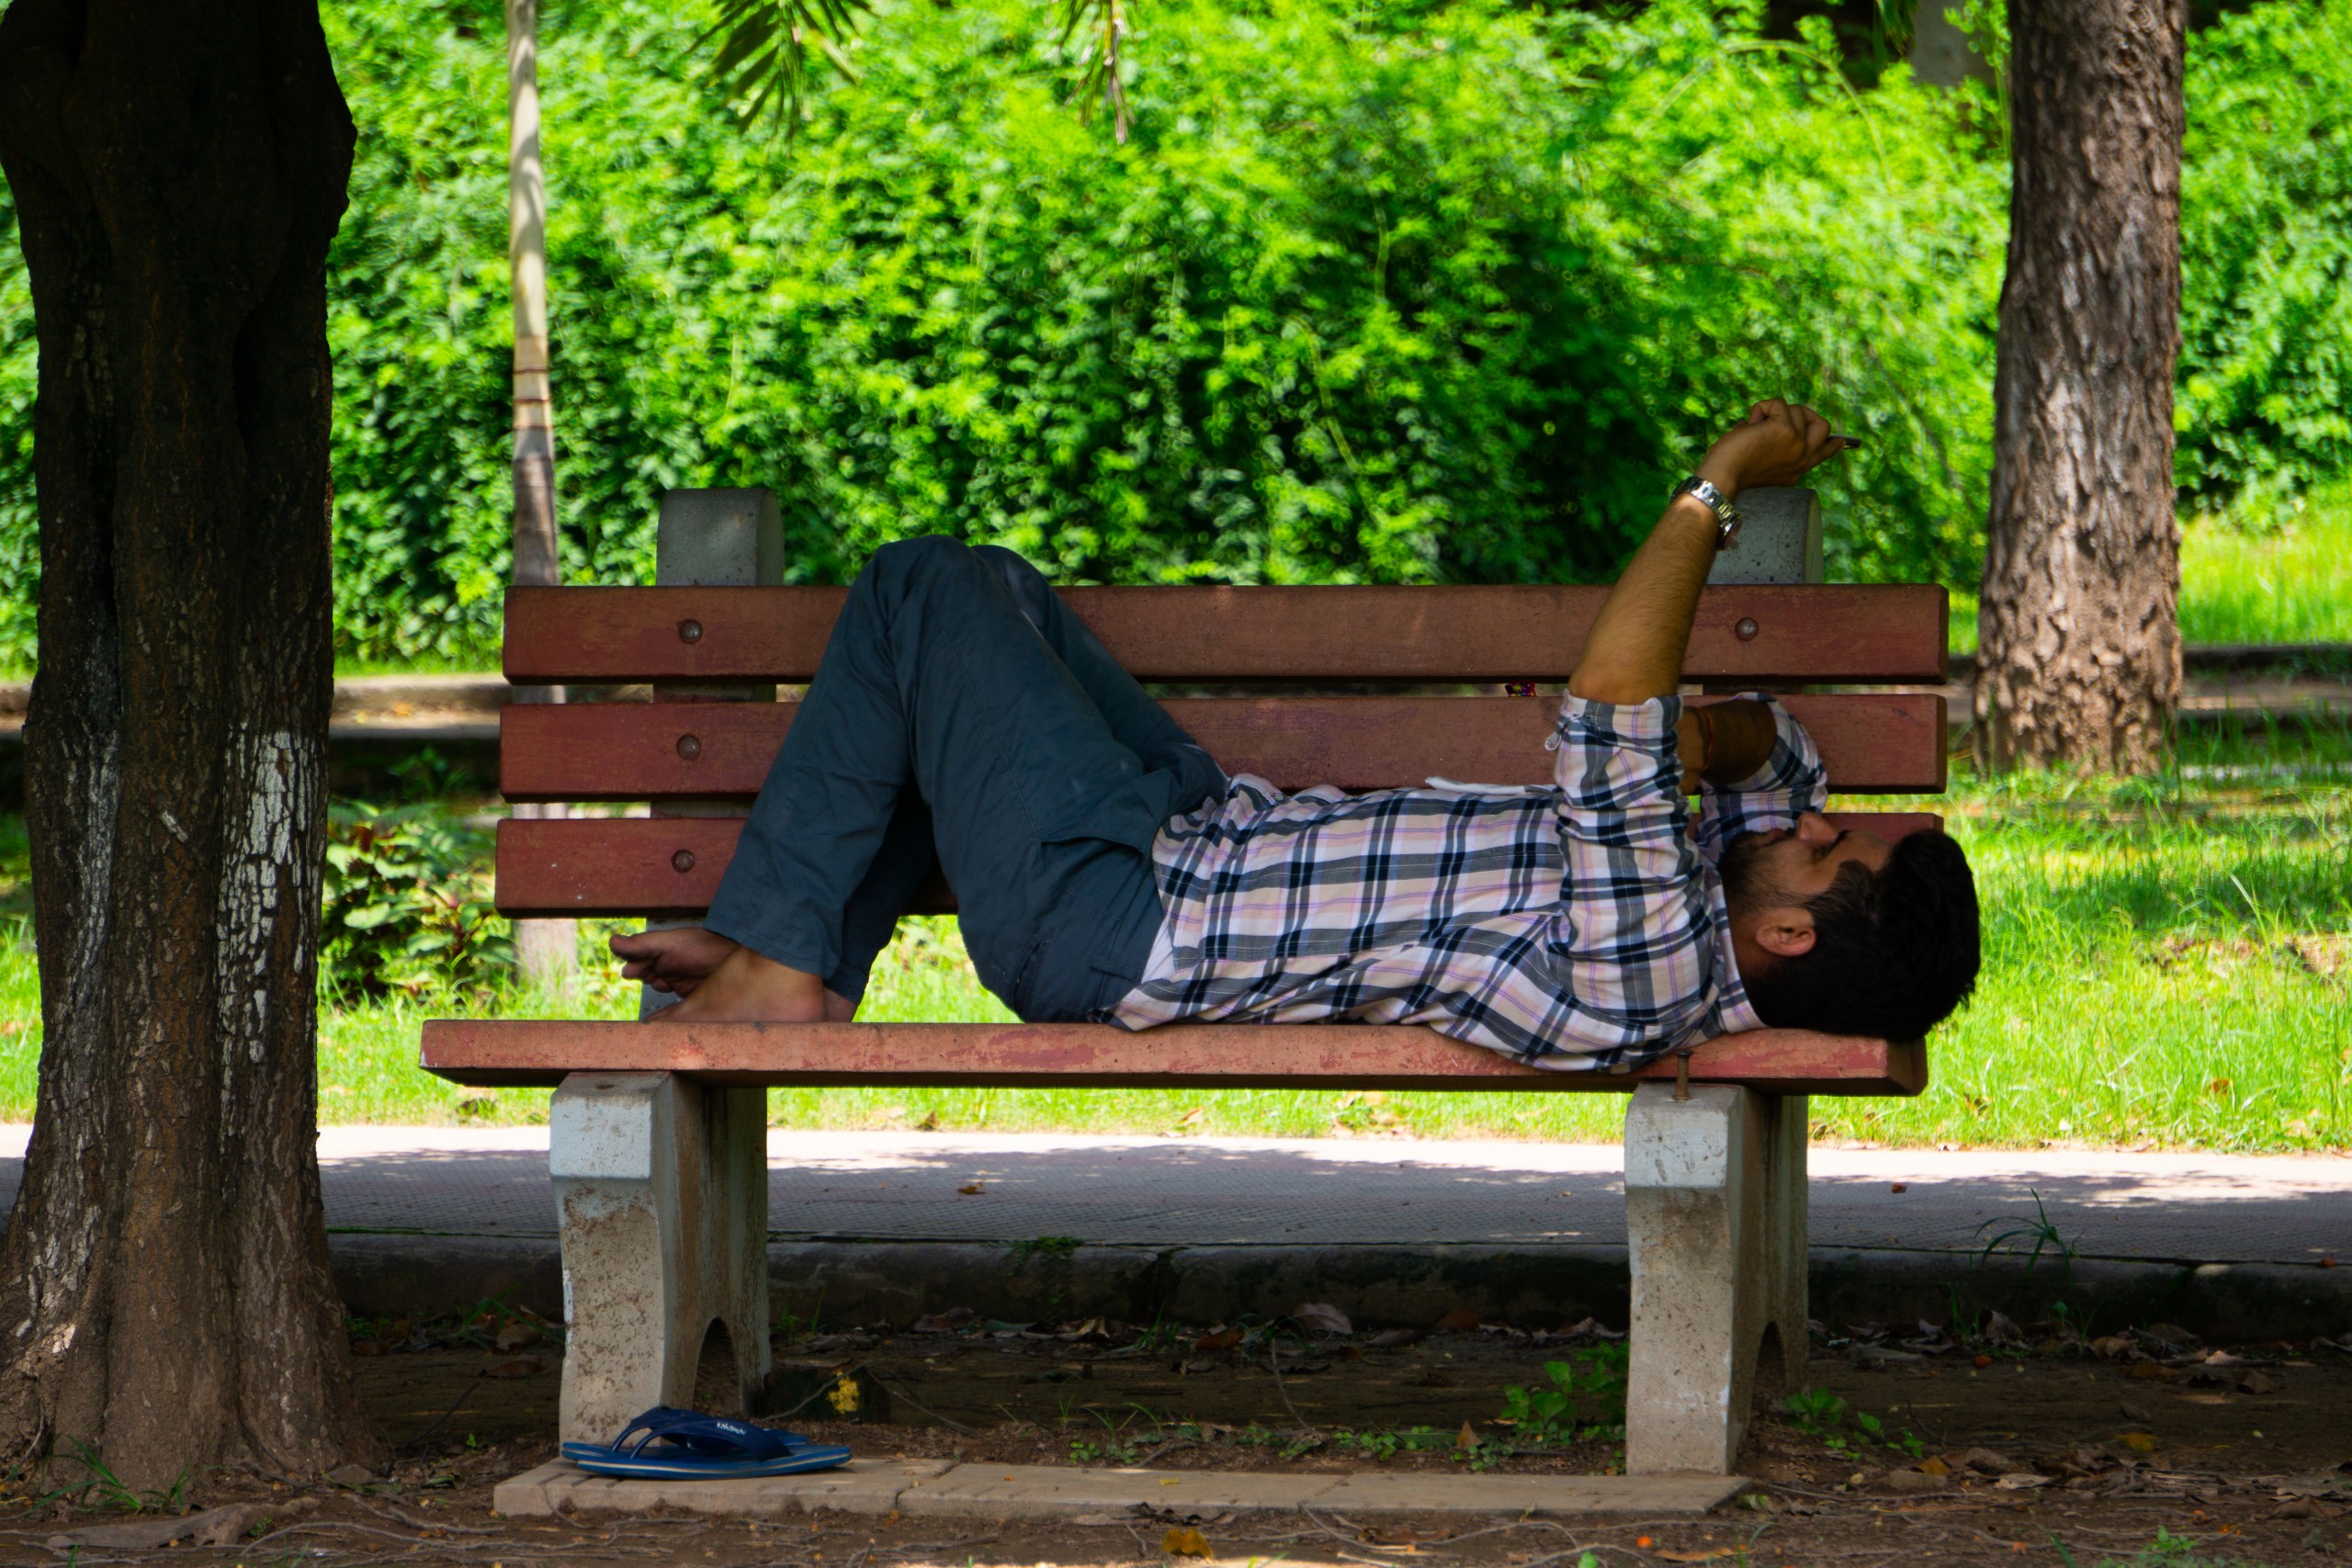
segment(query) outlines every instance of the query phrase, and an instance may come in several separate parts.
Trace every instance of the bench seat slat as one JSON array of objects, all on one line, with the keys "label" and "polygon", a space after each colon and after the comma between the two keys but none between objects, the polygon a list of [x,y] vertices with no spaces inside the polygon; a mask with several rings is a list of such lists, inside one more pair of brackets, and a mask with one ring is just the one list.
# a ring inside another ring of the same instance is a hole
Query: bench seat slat
[{"label": "bench seat slat", "polygon": [[[1260,774],[1287,790],[1325,783],[1353,791],[1418,784],[1432,775],[1505,785],[1549,783],[1554,758],[1543,747],[1556,717],[1556,704],[1545,698],[1420,696],[1175,698],[1162,705],[1231,772]],[[511,705],[503,711],[500,752],[503,794],[515,801],[605,801],[755,795],[799,705],[789,703]],[[1837,788],[1844,793],[1937,793],[1946,787],[1946,706],[1939,694],[1788,694],[1783,701],[1814,735]]]},{"label": "bench seat slat", "polygon": [[[740,818],[508,819],[498,824],[495,870],[497,907],[509,916],[564,918],[602,915],[687,916],[707,910],[741,832]],[[1939,816],[1915,813],[1832,814],[1832,822],[1893,838],[1941,826]],[[926,900],[914,913],[944,912],[953,908],[951,899]]]},{"label": "bench seat slat", "polygon": [[[1145,681],[1559,681],[1567,678],[1607,589],[1596,586],[1370,586],[1068,588],[1062,595],[1127,670]],[[505,604],[504,671],[517,684],[662,680],[804,682],[813,673],[846,590],[835,588],[564,587],[510,589]],[[1702,593],[1685,666],[1690,679],[1773,682],[1937,683],[1945,679],[1947,594],[1939,585],[1741,585],[1711,587]]]},{"label": "bench seat slat", "polygon": [[[483,1087],[554,1086],[572,1072],[673,1072],[716,1083],[777,1086],[1168,1087],[1626,1092],[1637,1082],[1674,1077],[1671,1056],[1630,1075],[1543,1071],[1419,1027],[1383,1025],[1177,1025],[1138,1032],[1090,1024],[644,1024],[629,1022],[439,1021],[424,1025],[423,1066],[447,1079]],[[1692,1081],[1759,1084],[1781,1093],[1916,1096],[1926,1087],[1928,1071],[1923,1044],[1771,1030],[1718,1037],[1693,1053]]]}]

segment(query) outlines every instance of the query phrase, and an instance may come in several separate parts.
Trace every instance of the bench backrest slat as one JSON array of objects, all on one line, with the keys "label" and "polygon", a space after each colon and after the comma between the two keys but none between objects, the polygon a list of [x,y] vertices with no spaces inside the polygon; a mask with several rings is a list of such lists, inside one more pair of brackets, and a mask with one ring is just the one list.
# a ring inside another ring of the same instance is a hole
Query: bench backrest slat
[{"label": "bench backrest slat", "polygon": [[[1570,586],[1363,586],[1357,587],[1102,587],[1063,590],[1064,597],[1126,669],[1144,681],[1565,681],[1607,590]],[[838,588],[572,587],[512,589],[505,604],[504,671],[516,684],[650,681],[805,682],[814,671],[845,591]],[[1741,586],[1705,589],[1690,640],[1685,672],[1693,681],[1885,683],[1941,682],[1947,667],[1946,592],[1933,585]]]},{"label": "bench backrest slat", "polygon": [[[1558,713],[1555,701],[1541,697],[1344,696],[1173,699],[1163,705],[1229,772],[1256,773],[1288,790],[1323,783],[1355,791],[1419,784],[1432,774],[1476,784],[1549,784],[1553,759],[1543,746]],[[785,702],[741,704],[618,703],[568,705],[511,705],[503,711],[501,742],[502,790],[515,801],[600,801],[754,795],[799,705]],[[1936,793],[1945,788],[1947,747],[1944,700],[1936,694],[1791,694],[1783,699],[1813,734],[1840,793]]]},{"label": "bench backrest slat", "polygon": [[[730,818],[508,819],[497,828],[497,893],[499,908],[513,916],[573,917],[604,915],[695,916],[707,909],[736,845],[742,820]],[[1940,817],[1916,813],[1833,814],[1831,820],[1841,827],[1860,828],[1889,838],[1940,826]],[[955,907],[944,888],[933,888],[910,913],[945,912]]]},{"label": "bench backrest slat", "polygon": [[[514,589],[507,597],[505,671],[517,683],[654,682],[655,702],[509,705],[502,723],[502,788],[514,801],[650,801],[655,818],[513,819],[500,827],[496,901],[510,915],[695,915],[706,908],[734,850],[742,804],[757,792],[799,705],[794,701],[695,701],[726,686],[805,682],[815,671],[846,591],[833,588],[675,587]],[[1326,783],[1354,790],[1416,784],[1433,775],[1493,785],[1549,783],[1556,698],[1492,695],[1496,682],[1565,682],[1607,590],[1596,587],[1105,587],[1062,591],[1067,601],[1133,673],[1164,683],[1267,682],[1256,695],[1170,695],[1166,705],[1232,772],[1260,773],[1284,789]],[[1684,666],[1689,680],[1759,686],[1929,683],[1946,671],[1946,592],[1934,585],[1741,585],[1705,589]],[[1835,791],[1935,793],[1945,787],[1945,702],[1935,693],[1794,692],[1783,697],[1817,739]],[[1932,817],[1857,818],[1891,836],[1935,822]],[[1363,682],[1392,682],[1421,690],[1363,695]],[[953,907],[942,886],[926,895],[924,910]]]}]

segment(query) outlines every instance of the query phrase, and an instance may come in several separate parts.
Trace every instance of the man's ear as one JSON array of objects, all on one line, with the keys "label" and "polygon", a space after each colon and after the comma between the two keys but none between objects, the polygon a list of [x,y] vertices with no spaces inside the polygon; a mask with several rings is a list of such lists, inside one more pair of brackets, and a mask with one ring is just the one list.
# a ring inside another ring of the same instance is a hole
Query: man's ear
[{"label": "man's ear", "polygon": [[1811,911],[1800,906],[1776,908],[1766,911],[1758,918],[1753,935],[1756,944],[1766,952],[1781,958],[1794,958],[1808,953],[1815,943],[1816,934]]}]

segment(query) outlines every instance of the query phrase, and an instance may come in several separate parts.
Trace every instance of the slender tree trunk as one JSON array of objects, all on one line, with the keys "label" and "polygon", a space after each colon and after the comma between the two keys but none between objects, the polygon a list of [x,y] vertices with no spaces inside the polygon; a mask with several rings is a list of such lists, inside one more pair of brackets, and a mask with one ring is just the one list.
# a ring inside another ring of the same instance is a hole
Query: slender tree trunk
[{"label": "slender tree trunk", "polygon": [[1993,766],[2053,761],[2139,773],[2157,765],[2179,692],[2178,533],[2174,509],[2173,378],[2179,337],[2179,169],[2183,129],[2184,0],[2010,0],[2014,178],[2008,267],[2000,309],[1996,397],[1997,427],[1974,700],[1980,758]]},{"label": "slender tree trunk", "polygon": [[0,1258],[0,1324],[7,1325],[0,1435],[18,1455],[96,1450],[127,1484],[161,1488],[211,1463],[254,1461],[297,1472],[378,1452],[351,1395],[340,1304],[329,1273],[315,1154],[315,991],[331,647],[329,434],[333,394],[325,337],[324,256],[344,206],[354,138],[312,0],[15,0],[0,21],[0,159],[17,198],[40,349],[34,451],[42,558],[40,663],[27,728],[27,789],[44,1024],[36,1128]]},{"label": "slender tree trunk", "polygon": [[[537,63],[538,0],[504,0],[508,51],[510,271],[514,328],[513,582],[518,586],[550,586],[561,583],[554,477],[545,233],[546,186],[541,151]],[[577,922],[552,919],[514,921],[516,965],[526,980],[544,985],[570,985],[576,969]],[[516,818],[564,818],[569,809],[561,803],[520,803],[511,809]],[[563,687],[515,687],[511,700],[523,703],[562,703]]]}]

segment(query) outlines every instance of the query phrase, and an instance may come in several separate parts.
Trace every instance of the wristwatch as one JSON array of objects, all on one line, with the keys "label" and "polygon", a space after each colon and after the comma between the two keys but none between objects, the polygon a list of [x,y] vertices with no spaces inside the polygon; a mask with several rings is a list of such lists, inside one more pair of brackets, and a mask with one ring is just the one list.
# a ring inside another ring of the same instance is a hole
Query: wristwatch
[{"label": "wristwatch", "polygon": [[1672,492],[1668,502],[1687,495],[1694,497],[1712,511],[1717,519],[1716,547],[1719,551],[1736,547],[1742,516],[1731,499],[1724,494],[1718,487],[1703,478],[1692,476],[1682,480]]}]

